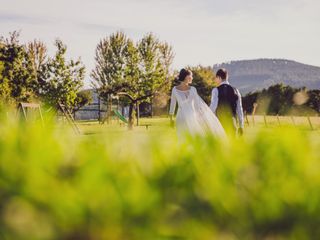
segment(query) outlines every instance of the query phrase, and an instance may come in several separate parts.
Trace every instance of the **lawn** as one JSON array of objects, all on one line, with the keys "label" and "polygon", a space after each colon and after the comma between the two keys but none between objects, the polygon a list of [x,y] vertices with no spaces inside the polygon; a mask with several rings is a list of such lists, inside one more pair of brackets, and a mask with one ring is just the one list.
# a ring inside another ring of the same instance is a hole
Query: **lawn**
[{"label": "lawn", "polygon": [[[298,128],[304,130],[320,130],[320,117],[310,117],[310,123],[307,116],[296,116],[292,117],[288,116],[266,116],[266,117],[259,115],[254,117],[250,116],[247,119],[249,120],[245,122],[245,127],[247,132],[251,132],[257,129],[262,128],[267,128],[267,129],[284,126],[289,126]],[[79,121],[77,122],[83,134],[99,134],[106,133],[111,134],[124,132],[128,131],[126,125],[117,120],[112,120],[110,124],[101,124],[97,121]],[[169,126],[170,126],[168,117],[156,117],[152,118],[140,118],[140,126],[134,126],[134,132],[139,133],[151,133],[155,132],[158,133],[162,131],[173,131],[172,129],[170,130]],[[146,125],[150,125],[147,130]],[[267,126],[265,122],[265,118],[267,122]]]}]

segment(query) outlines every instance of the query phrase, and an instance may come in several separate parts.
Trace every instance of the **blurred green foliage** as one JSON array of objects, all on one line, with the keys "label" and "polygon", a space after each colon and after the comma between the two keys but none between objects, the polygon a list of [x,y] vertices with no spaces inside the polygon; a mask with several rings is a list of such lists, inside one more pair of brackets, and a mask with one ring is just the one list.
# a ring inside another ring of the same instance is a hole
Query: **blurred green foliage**
[{"label": "blurred green foliage", "polygon": [[71,132],[60,129],[46,119],[46,128],[40,124],[19,122],[15,116],[2,110],[0,117],[0,239],[129,239],[308,239],[318,239],[320,235],[320,174],[320,147],[318,135],[289,128],[262,130],[240,139],[230,139],[227,143],[210,137],[188,139],[182,144],[177,143],[172,130],[164,131],[159,134],[138,134],[133,131],[122,134],[75,135]]}]

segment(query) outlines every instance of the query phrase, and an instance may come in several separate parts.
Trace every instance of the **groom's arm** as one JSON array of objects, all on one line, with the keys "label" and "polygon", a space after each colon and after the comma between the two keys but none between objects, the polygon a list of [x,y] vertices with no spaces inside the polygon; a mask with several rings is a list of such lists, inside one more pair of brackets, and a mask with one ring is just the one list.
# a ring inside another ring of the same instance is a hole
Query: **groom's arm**
[{"label": "groom's arm", "polygon": [[215,115],[216,113],[216,112],[218,104],[218,92],[217,88],[214,88],[212,91],[211,101],[210,108]]},{"label": "groom's arm", "polygon": [[238,98],[237,102],[237,106],[236,110],[239,122],[240,128],[242,128],[243,130],[244,126],[244,117],[242,104],[242,100],[241,95],[239,91],[240,90],[237,90]]}]

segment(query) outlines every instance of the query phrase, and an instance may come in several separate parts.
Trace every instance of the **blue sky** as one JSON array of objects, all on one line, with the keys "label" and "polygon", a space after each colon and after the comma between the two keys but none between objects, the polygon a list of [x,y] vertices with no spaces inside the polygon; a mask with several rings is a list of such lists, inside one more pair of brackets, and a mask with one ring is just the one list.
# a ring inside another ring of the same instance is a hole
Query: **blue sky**
[{"label": "blue sky", "polygon": [[45,42],[49,47],[50,53],[54,50],[53,45],[54,39],[60,38],[69,46],[69,55],[74,58],[81,57],[89,72],[94,66],[94,54],[95,48],[100,39],[117,30],[122,30],[136,40],[149,32],[155,33],[159,38],[168,42],[173,45],[176,57],[174,63],[175,68],[199,64],[208,65],[233,60],[264,58],[286,58],[308,64],[320,66],[320,1],[314,0],[271,0],[267,1],[257,0],[161,0],[57,0],[53,1],[43,0],[0,0],[0,34],[5,35],[14,30],[21,30],[21,40],[26,42],[36,38]]}]

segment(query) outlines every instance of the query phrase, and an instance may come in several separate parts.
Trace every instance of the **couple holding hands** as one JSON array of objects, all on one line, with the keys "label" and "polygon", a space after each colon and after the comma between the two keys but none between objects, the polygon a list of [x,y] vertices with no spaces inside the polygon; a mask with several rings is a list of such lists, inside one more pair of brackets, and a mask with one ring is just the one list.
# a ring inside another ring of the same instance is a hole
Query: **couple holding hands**
[{"label": "couple holding hands", "polygon": [[178,105],[178,109],[176,117],[176,124],[178,137],[182,139],[184,134],[199,135],[213,134],[214,136],[225,137],[228,135],[243,135],[244,119],[240,92],[228,82],[228,72],[224,69],[220,69],[217,71],[215,80],[217,85],[212,91],[211,102],[209,107],[198,94],[196,88],[189,85],[192,83],[193,77],[192,72],[186,69],[182,69],[177,78],[179,84],[172,89],[170,108],[169,112],[171,121],[173,124],[173,117],[175,113],[176,105]]}]

